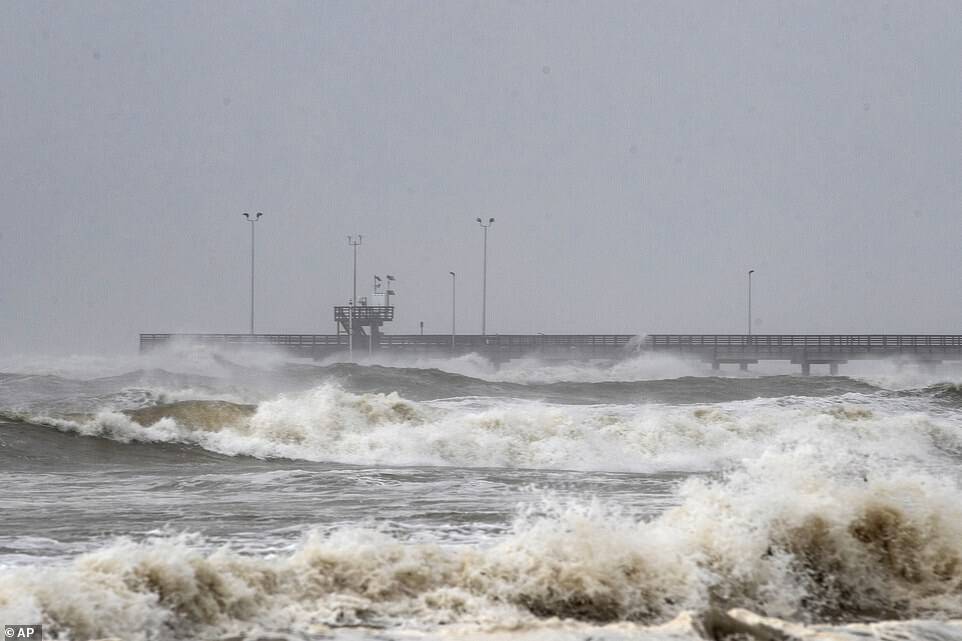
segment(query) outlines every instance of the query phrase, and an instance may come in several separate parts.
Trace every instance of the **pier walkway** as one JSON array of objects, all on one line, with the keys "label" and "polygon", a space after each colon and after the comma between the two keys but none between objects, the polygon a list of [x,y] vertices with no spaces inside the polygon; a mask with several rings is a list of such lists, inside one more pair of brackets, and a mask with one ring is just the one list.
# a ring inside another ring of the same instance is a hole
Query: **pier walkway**
[{"label": "pier walkway", "polygon": [[906,359],[935,365],[946,360],[962,360],[962,335],[806,334],[773,335],[675,334],[650,334],[644,338],[644,350],[692,356],[711,363],[715,370],[725,363],[737,363],[743,369],[762,360],[786,360],[800,365],[803,374],[808,375],[813,364],[828,364],[830,374],[838,374],[838,366],[851,360]]},{"label": "pier walkway", "polygon": [[[354,348],[357,356],[372,354],[448,356],[476,353],[498,362],[529,356],[552,360],[609,359],[621,358],[631,353],[631,344],[639,342],[640,338],[630,334],[567,335],[547,334],[522,335],[516,334],[456,335],[453,340],[451,334],[372,334],[373,340],[367,335],[355,335]],[[296,355],[318,359],[346,353],[350,347],[348,333],[335,334],[140,334],[140,352],[174,341],[227,346],[269,346],[282,348]]]},{"label": "pier walkway", "polygon": [[[354,347],[357,357],[368,353],[415,356],[447,356],[476,353],[498,362],[529,356],[549,360],[620,359],[646,352],[671,354],[706,361],[716,370],[723,364],[737,364],[743,369],[762,360],[781,360],[800,365],[803,374],[811,374],[811,365],[828,365],[829,373],[836,374],[840,365],[852,360],[899,358],[930,364],[951,360],[962,360],[962,335],[797,334],[781,335],[681,334],[651,334],[644,336],[628,334],[525,334],[457,335],[453,340],[450,334],[407,334],[393,335],[374,333],[372,338],[356,336]],[[298,356],[318,359],[331,357],[348,352],[348,334],[140,334],[141,352],[176,341],[223,346],[267,346],[284,349]]]}]

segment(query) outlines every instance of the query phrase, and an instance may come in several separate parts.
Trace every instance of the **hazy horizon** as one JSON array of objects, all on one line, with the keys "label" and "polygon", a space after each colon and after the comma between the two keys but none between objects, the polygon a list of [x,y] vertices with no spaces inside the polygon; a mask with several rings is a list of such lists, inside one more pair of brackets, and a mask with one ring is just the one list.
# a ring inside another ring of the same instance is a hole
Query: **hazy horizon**
[{"label": "hazy horizon", "polygon": [[481,232],[474,218],[497,218],[489,233],[487,332],[744,332],[747,269],[754,269],[754,332],[960,332],[962,287],[955,275],[962,235],[962,4],[945,2],[893,5],[866,2],[492,3],[56,3],[8,2],[0,6],[0,79],[3,216],[0,233],[0,353],[136,351],[138,332],[244,332],[248,330],[249,227],[240,213],[264,211],[257,229],[257,331],[334,333],[332,307],[351,296],[351,254],[345,237],[360,233],[358,293],[368,295],[373,274],[397,276],[397,320],[387,332],[448,332],[450,325],[450,270],[458,273],[458,332],[481,331]]}]

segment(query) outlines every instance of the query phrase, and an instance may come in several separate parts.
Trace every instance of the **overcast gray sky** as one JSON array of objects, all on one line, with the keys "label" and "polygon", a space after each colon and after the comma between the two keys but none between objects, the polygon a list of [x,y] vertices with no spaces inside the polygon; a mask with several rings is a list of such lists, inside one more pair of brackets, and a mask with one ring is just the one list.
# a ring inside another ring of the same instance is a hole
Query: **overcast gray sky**
[{"label": "overcast gray sky", "polygon": [[358,279],[366,292],[374,273],[396,275],[398,321],[390,331],[449,331],[450,269],[459,273],[459,330],[480,331],[481,235],[475,217],[496,217],[489,238],[488,332],[744,332],[746,270],[755,268],[755,332],[962,332],[962,3],[956,2],[149,2],[6,2],[0,5],[0,352],[135,350],[138,331],[247,331],[249,232],[240,212],[265,211],[258,228],[258,331],[334,332],[331,308],[349,297],[351,257],[346,235],[362,233]]}]

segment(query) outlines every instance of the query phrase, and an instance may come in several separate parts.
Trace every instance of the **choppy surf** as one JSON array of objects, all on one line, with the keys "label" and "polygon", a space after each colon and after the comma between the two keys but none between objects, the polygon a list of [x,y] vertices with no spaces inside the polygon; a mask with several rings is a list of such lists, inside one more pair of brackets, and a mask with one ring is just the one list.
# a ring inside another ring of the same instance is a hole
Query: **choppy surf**
[{"label": "choppy surf", "polygon": [[141,541],[121,540],[63,565],[9,569],[0,580],[0,605],[6,614],[24,620],[45,619],[54,631],[63,630],[85,639],[111,635],[139,639],[234,633],[254,623],[266,629],[308,629],[310,625],[392,627],[416,621],[423,625],[470,624],[489,627],[527,627],[558,618],[599,624],[627,622],[649,626],[666,623],[683,613],[740,608],[768,617],[804,622],[962,616],[962,514],[957,486],[922,474],[832,480],[817,460],[799,461],[799,456],[767,457],[718,481],[690,481],[681,487],[682,504],[649,521],[636,521],[600,504],[545,504],[517,516],[508,535],[484,545],[450,546],[402,541],[377,530],[345,529],[324,535],[310,532],[291,550],[268,558],[238,554],[227,548],[206,550],[198,536],[185,535]]},{"label": "choppy surf", "polygon": [[[10,489],[0,502],[12,517],[0,539],[0,621],[43,621],[54,639],[127,639],[322,638],[639,638],[960,638],[962,611],[962,395],[952,378],[894,385],[878,378],[712,377],[674,365],[666,378],[651,375],[664,364],[591,365],[495,375],[478,362],[434,363],[429,367],[292,363],[280,359],[243,362],[201,354],[179,373],[175,362],[147,363],[126,372],[29,371],[0,374],[0,478]],[[28,514],[31,502],[49,511],[48,517]]]}]

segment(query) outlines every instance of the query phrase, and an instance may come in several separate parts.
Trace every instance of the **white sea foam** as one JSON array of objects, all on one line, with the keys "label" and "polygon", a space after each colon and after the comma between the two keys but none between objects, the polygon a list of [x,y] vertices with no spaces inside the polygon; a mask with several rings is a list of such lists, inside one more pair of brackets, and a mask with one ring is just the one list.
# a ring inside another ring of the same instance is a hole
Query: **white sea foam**
[{"label": "white sea foam", "polygon": [[699,406],[627,405],[576,406],[494,398],[480,398],[414,402],[393,394],[352,394],[328,383],[304,393],[279,396],[252,409],[227,403],[188,402],[126,414],[106,411],[87,421],[46,420],[61,429],[121,440],[184,442],[225,454],[367,464],[534,468],[651,472],[663,470],[715,470],[768,451],[786,451],[811,442],[828,450],[840,449],[884,461],[916,460],[929,467],[947,464],[946,455],[962,451],[962,435],[955,415],[938,415],[899,399],[884,400],[855,394],[833,399],[803,398],[763,399]]},{"label": "white sea foam", "polygon": [[[358,363],[396,367],[431,368],[492,382],[538,384],[562,382],[585,383],[643,381],[705,376],[752,377],[760,375],[798,373],[797,367],[781,361],[763,361],[745,372],[734,369],[711,370],[706,362],[662,352],[633,352],[629,350],[619,360],[575,361],[543,361],[536,354],[497,365],[477,353],[461,355],[453,358],[385,354],[358,354]],[[275,347],[233,345],[228,349],[221,345],[198,343],[186,340],[175,340],[141,354],[6,355],[0,358],[0,372],[13,372],[30,375],[52,375],[82,380],[121,375],[132,371],[158,369],[188,375],[209,376],[228,381],[244,371],[267,373],[276,372],[293,363],[312,363]],[[945,382],[962,382],[962,363],[948,362],[932,367],[911,360],[885,359],[877,361],[852,361],[843,366],[842,374],[888,389],[914,389]],[[346,355],[338,354],[313,364],[343,363]]]},{"label": "white sea foam", "polygon": [[[681,504],[651,521],[640,521],[598,503],[546,503],[520,513],[509,535],[475,546],[447,546],[404,541],[375,530],[343,529],[329,534],[309,533],[293,552],[269,556],[244,556],[226,548],[209,550],[200,538],[186,535],[141,541],[121,540],[61,566],[7,568],[0,575],[0,621],[43,621],[51,632],[79,639],[113,636],[132,640],[154,638],[219,638],[256,629],[306,632],[353,625],[436,631],[452,625],[475,631],[524,631],[559,625],[555,617],[596,622],[667,623],[681,613],[743,608],[768,617],[804,622],[840,618],[962,617],[962,491],[954,482],[918,472],[868,469],[864,477],[837,473],[853,462],[847,453],[829,454],[814,447],[763,455],[720,481],[690,480],[681,489]],[[782,621],[753,621],[750,613],[734,614],[744,622],[800,630]],[[697,625],[687,628],[676,621],[677,632],[697,632]]]},{"label": "white sea foam", "polygon": [[853,361],[843,367],[846,375],[879,387],[894,390],[905,390],[920,389],[942,383],[962,384],[962,362],[945,362],[937,365],[921,363],[908,359],[887,359],[876,361]]},{"label": "white sea foam", "polygon": [[[372,357],[361,355],[358,363],[395,367],[430,368],[492,382],[504,382],[524,384],[537,384],[563,382],[593,383],[598,382],[659,380],[690,376],[712,376],[720,373],[711,370],[707,364],[666,354],[633,354],[629,352],[623,360],[585,361],[546,361],[534,356],[516,359],[498,365],[481,355],[474,353],[453,357],[435,357],[380,354]],[[333,357],[322,362],[329,363],[339,362],[339,358]],[[739,377],[744,373],[731,370],[726,373]]]},{"label": "white sea foam", "polygon": [[156,369],[191,375],[211,376],[228,379],[235,374],[235,367],[273,370],[297,359],[286,351],[269,346],[253,346],[233,345],[229,348],[213,344],[202,344],[186,340],[174,340],[143,353],[97,354],[36,354],[6,355],[0,358],[0,372],[14,372],[23,374],[52,375],[72,379],[84,380],[121,375],[132,371]]}]

